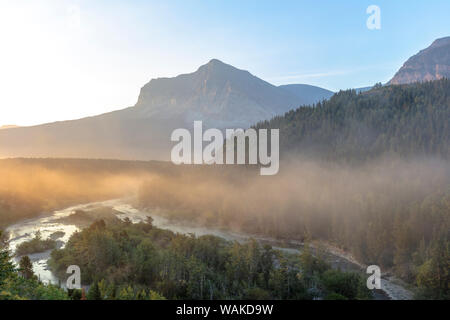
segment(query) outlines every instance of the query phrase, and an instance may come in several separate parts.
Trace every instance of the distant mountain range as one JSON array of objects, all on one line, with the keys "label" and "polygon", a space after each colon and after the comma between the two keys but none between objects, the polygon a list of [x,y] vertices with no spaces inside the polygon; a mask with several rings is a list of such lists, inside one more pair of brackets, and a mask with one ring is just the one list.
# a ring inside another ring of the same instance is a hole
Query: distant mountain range
[{"label": "distant mountain range", "polygon": [[180,75],[174,78],[165,78],[153,79],[142,88],[136,105],[125,109],[83,119],[51,123],[37,126],[0,130],[0,156],[5,157],[27,156],[38,157],[64,157],[168,160],[172,143],[170,139],[171,132],[178,127],[192,129],[194,120],[203,120],[204,128],[213,127],[221,129],[228,128],[246,128],[262,120],[269,119],[305,104],[313,103],[330,97],[332,92],[320,88],[306,85],[277,87],[252,75],[247,71],[241,70],[217,60],[213,59],[193,73]]},{"label": "distant mountain range", "polygon": [[19,127],[15,125],[2,125],[1,127],[0,125],[0,130],[6,129],[17,128]]},{"label": "distant mountain range", "polygon": [[353,89],[357,92],[355,93],[360,93],[368,91],[372,89],[373,87],[371,86],[367,86],[369,87],[362,87]]},{"label": "distant mountain range", "polygon": [[[172,78],[163,78],[153,79],[142,88],[136,105],[125,109],[82,119],[58,122],[29,127],[0,128],[0,157],[59,157],[155,160],[168,160],[173,143],[169,140],[171,133],[176,128],[192,129],[193,120],[203,120],[204,128],[213,127],[221,129],[228,128],[246,128],[263,120],[267,120],[303,105],[313,104],[331,97],[334,93],[325,89],[304,84],[296,84],[275,86],[249,73],[214,59],[193,72]],[[432,45],[409,59],[388,84],[395,84],[437,79],[450,76],[450,37],[435,40]],[[354,89],[363,92],[371,88]]]},{"label": "distant mountain range", "polygon": [[315,86],[304,84],[290,84],[288,85],[282,85],[278,87],[281,88],[295,95],[302,100],[303,104],[311,105],[317,102],[325,99],[329,99],[335,92]]},{"label": "distant mountain range", "polygon": [[437,80],[443,78],[450,78],[450,37],[445,37],[436,40],[427,48],[421,51],[407,60],[404,64],[390,81],[388,84],[401,84],[425,81]]},{"label": "distant mountain range", "polygon": [[247,127],[262,119],[269,119],[276,115],[282,114],[312,99],[308,96],[304,97],[279,88],[252,75],[247,71],[237,69],[214,58],[207,64],[202,66],[194,73],[180,75],[174,78],[161,78],[152,80],[142,88],[135,108],[140,117],[151,118],[158,118],[166,120],[178,118],[191,125],[194,120],[203,120],[207,126],[220,128],[233,127]]}]

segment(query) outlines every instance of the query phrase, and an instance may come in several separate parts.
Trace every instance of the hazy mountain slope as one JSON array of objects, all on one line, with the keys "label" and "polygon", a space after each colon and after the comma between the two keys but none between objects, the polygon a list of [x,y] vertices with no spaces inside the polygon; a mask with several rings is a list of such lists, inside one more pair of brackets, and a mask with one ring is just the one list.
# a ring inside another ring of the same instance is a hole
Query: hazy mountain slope
[{"label": "hazy mountain slope", "polygon": [[370,86],[366,87],[362,87],[353,89],[357,92],[355,93],[360,93],[368,91],[372,89],[373,87],[374,86]]},{"label": "hazy mountain slope", "polygon": [[308,105],[316,103],[323,100],[329,99],[335,93],[329,90],[315,86],[304,84],[290,84],[286,85],[282,85],[278,87],[281,88],[299,97],[304,103]]},{"label": "hazy mountain slope", "polygon": [[427,48],[421,51],[407,60],[405,63],[390,81],[389,84],[401,84],[422,81],[427,81],[440,79],[444,77],[446,78],[450,78],[450,37],[445,37],[436,40]]},{"label": "hazy mountain slope", "polygon": [[12,125],[2,125],[1,127],[0,125],[0,130],[15,128],[19,127],[20,126]]},{"label": "hazy mountain slope", "polygon": [[0,130],[0,156],[5,157],[62,157],[85,158],[142,159],[153,159],[158,153],[166,150],[167,142],[163,141],[161,136],[168,133],[163,123],[135,117],[133,107],[93,117],[76,120],[56,122],[37,126]]},{"label": "hazy mountain slope", "polygon": [[141,89],[140,95],[136,106],[141,114],[147,117],[157,115],[166,119],[180,116],[189,123],[195,120],[202,119],[210,125],[218,128],[233,127],[247,127],[261,119],[268,119],[298,106],[303,103],[302,98],[280,89],[252,75],[247,71],[240,70],[214,59],[207,64],[202,66],[194,73],[182,75],[174,78],[167,78],[153,79]]},{"label": "hazy mountain slope", "polygon": [[30,156],[39,157],[115,158],[119,159],[168,160],[170,156],[170,150],[173,144],[170,140],[170,134],[176,128],[191,128],[194,120],[204,120],[204,127],[230,128],[237,127],[247,127],[261,120],[269,119],[305,103],[300,98],[252,75],[246,71],[240,70],[216,60],[211,60],[208,64],[201,66],[196,72],[172,78],[153,79],[142,88],[137,104],[133,107],[83,119],[59,122],[35,126],[0,130],[0,157]]}]

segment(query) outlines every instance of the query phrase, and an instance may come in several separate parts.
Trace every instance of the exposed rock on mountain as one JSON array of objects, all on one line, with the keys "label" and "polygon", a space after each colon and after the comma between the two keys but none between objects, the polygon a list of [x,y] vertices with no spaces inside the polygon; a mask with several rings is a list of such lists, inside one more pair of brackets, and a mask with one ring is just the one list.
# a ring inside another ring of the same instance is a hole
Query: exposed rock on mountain
[{"label": "exposed rock on mountain", "polygon": [[450,78],[450,37],[444,37],[436,40],[427,48],[421,51],[407,60],[405,63],[390,81],[389,84],[402,84],[415,82],[437,80],[443,78]]},{"label": "exposed rock on mountain", "polygon": [[164,119],[181,118],[190,123],[196,120],[203,120],[207,126],[222,128],[229,127],[247,127],[261,120],[271,118],[276,115],[282,114],[293,108],[297,107],[304,102],[300,97],[270,84],[252,75],[247,71],[240,70],[213,58],[208,64],[202,66],[194,73],[180,75],[174,78],[161,78],[152,80],[142,88],[136,107],[136,111],[145,117],[156,117]]}]

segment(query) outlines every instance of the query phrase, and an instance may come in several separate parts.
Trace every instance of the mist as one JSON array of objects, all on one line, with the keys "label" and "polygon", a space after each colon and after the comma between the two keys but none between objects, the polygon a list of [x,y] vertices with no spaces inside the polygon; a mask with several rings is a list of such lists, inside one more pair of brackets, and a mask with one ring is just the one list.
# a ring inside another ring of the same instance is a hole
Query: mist
[{"label": "mist", "polygon": [[129,164],[117,161],[56,159],[10,159],[0,161],[0,226],[21,219],[27,218],[76,204],[130,196],[135,194],[140,183],[146,174],[143,169],[137,168],[133,162]]},{"label": "mist", "polygon": [[[317,240],[332,243],[350,251],[362,261],[391,266],[406,253],[404,261],[410,261],[422,242],[427,247],[438,234],[447,238],[450,227],[450,163],[436,158],[416,158],[408,160],[392,157],[386,157],[354,166],[315,160],[311,158],[296,156],[281,162],[279,174],[272,176],[260,176],[258,166],[226,165],[176,165],[165,163],[101,160],[39,159],[24,159],[2,160],[0,188],[0,225],[6,225],[13,222],[76,204],[127,197],[141,208],[192,224],[224,228],[256,235],[262,235],[283,240],[313,241]],[[401,257],[395,257],[401,252]]]},{"label": "mist", "polygon": [[395,242],[399,228],[407,228],[407,237],[411,237],[412,249],[422,240],[431,241],[434,233],[449,229],[448,209],[437,210],[432,214],[430,207],[437,205],[432,201],[444,202],[440,198],[449,199],[450,167],[448,162],[434,158],[417,158],[409,160],[387,157],[355,166],[315,161],[311,159],[296,157],[280,163],[280,172],[274,176],[259,176],[257,168],[245,168],[233,166],[186,170],[178,176],[153,176],[142,185],[139,194],[139,205],[149,208],[162,208],[166,215],[192,223],[229,228],[253,234],[260,234],[282,239],[310,240],[317,239],[334,242],[366,259],[381,259],[387,264],[392,263],[395,250]]}]

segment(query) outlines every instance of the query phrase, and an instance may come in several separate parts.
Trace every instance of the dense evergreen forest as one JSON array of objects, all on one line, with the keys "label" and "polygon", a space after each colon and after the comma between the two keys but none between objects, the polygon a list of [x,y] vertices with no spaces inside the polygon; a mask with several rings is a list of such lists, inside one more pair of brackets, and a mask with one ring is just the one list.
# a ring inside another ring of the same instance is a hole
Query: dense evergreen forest
[{"label": "dense evergreen forest", "polygon": [[370,160],[383,154],[391,154],[403,156],[432,155],[448,159],[450,155],[450,79],[404,85],[376,86],[370,91],[358,93],[354,90],[340,91],[328,100],[312,106],[301,107],[269,121],[259,123],[255,128],[280,128],[280,148],[282,156],[299,153],[312,156],[316,159],[341,160],[354,163],[363,160]]},{"label": "dense evergreen forest", "polygon": [[178,234],[153,227],[151,218],[145,223],[133,224],[129,221],[107,221],[99,220],[81,232],[74,234],[64,249],[53,251],[50,263],[51,268],[62,280],[67,276],[66,271],[67,265],[78,264],[82,271],[82,282],[91,285],[87,295],[87,299],[280,299],[371,299],[371,294],[365,286],[365,277],[356,273],[333,270],[322,258],[313,256],[307,247],[301,255],[286,254],[266,246],[262,246],[255,241],[245,243],[229,242],[214,236],[195,237]]},{"label": "dense evergreen forest", "polygon": [[[438,166],[442,165],[446,175],[450,167],[450,93],[450,79],[404,85],[376,86],[368,92],[357,93],[353,90],[339,92],[330,99],[311,107],[303,107],[257,125],[256,128],[279,128],[281,132],[280,137],[280,148],[282,156],[297,155],[309,155],[315,160],[356,164],[383,156],[388,156],[405,159],[426,158],[444,159],[444,163],[434,163]],[[398,275],[410,281],[415,281],[429,296],[450,298],[450,181],[442,183],[431,184],[429,191],[408,204],[399,205],[401,201],[394,201],[382,211],[374,212],[375,217],[367,219],[367,238],[374,231],[378,237],[369,241],[357,240],[360,247],[353,251],[366,262],[376,262],[381,260],[381,265],[393,266]],[[378,195],[374,195],[374,201],[384,201],[382,191]],[[370,203],[366,203],[369,211]],[[337,235],[330,235],[333,239]]]}]

